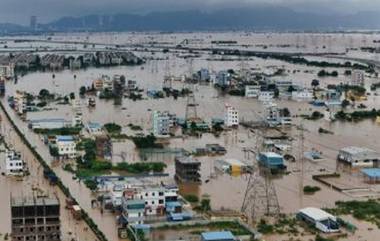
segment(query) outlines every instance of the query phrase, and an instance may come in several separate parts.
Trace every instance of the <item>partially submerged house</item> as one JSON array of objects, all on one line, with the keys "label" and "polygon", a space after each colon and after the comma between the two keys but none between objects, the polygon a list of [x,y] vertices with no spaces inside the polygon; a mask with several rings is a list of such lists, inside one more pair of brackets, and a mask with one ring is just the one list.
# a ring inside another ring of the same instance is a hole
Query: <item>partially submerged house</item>
[{"label": "partially submerged house", "polygon": [[339,232],[339,225],[337,221],[336,217],[318,208],[310,207],[306,207],[308,208],[301,209],[297,214],[297,218],[308,223],[312,225],[319,230],[325,233],[328,233]]},{"label": "partially submerged house", "polygon": [[349,164],[354,167],[356,166],[360,166],[373,167],[375,163],[379,161],[380,159],[380,153],[377,152],[368,148],[360,147],[350,146],[348,147],[342,148],[339,152],[337,159],[344,162]]}]

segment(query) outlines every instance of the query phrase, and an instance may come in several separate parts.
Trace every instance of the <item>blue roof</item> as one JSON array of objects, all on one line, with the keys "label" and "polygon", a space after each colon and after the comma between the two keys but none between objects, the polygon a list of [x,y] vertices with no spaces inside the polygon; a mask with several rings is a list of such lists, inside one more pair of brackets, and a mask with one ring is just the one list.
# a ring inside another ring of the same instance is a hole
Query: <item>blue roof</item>
[{"label": "blue roof", "polygon": [[95,128],[93,129],[98,128],[102,128],[102,125],[98,123],[93,122],[89,122],[88,125],[89,128]]},{"label": "blue roof", "polygon": [[44,119],[40,119],[30,120],[30,123],[34,123],[47,122],[66,122],[66,120],[62,118],[46,118]]},{"label": "blue roof", "polygon": [[136,224],[132,226],[136,229],[144,230],[148,230],[152,227],[150,225],[146,224]]},{"label": "blue roof", "polygon": [[205,232],[201,234],[203,240],[211,240],[215,241],[220,240],[235,240],[235,238],[231,232],[229,231],[222,231],[220,232]]},{"label": "blue roof", "polygon": [[365,168],[360,171],[365,174],[367,176],[371,178],[380,178],[380,168]]},{"label": "blue roof", "polygon": [[169,218],[173,221],[182,221],[187,219],[187,220],[192,218],[193,215],[192,214],[188,212],[176,213],[170,212],[168,215]]},{"label": "blue roof", "polygon": [[182,206],[180,202],[176,201],[172,201],[174,202],[166,202],[166,207],[170,207],[168,208],[173,207],[175,208],[176,207],[181,207]]},{"label": "blue roof", "polygon": [[60,142],[65,141],[74,141],[74,140],[73,136],[57,136],[56,139],[57,137],[57,141],[62,141]]}]

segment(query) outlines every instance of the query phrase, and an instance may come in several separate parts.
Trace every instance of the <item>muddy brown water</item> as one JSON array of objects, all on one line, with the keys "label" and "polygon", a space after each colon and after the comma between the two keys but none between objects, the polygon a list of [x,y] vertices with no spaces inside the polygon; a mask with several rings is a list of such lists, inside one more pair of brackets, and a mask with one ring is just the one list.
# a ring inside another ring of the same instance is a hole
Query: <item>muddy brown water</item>
[{"label": "muddy brown water", "polygon": [[[351,197],[327,188],[311,179],[311,175],[321,173],[321,169],[326,169],[325,173],[335,171],[337,151],[343,147],[351,145],[365,146],[380,151],[379,135],[380,131],[379,125],[369,120],[356,123],[330,123],[323,120],[317,121],[302,121],[305,128],[305,151],[315,148],[321,151],[327,160],[321,163],[305,163],[303,185],[317,185],[322,187],[321,191],[311,196],[301,195],[299,191],[299,163],[287,163],[290,174],[274,180],[282,213],[293,213],[304,206],[333,207],[335,200],[351,200]],[[180,185],[181,194],[193,193],[201,196],[205,194],[210,196],[213,209],[225,209],[240,210],[248,179],[247,175],[233,177],[227,174],[217,174],[215,178],[211,178],[215,172],[213,163],[218,159],[235,158],[249,162],[254,162],[253,154],[249,158],[244,155],[243,148],[251,148],[255,146],[255,136],[241,127],[236,131],[225,133],[218,138],[210,134],[205,134],[200,138],[190,137],[185,139],[179,138],[170,139],[169,147],[191,150],[209,143],[218,143],[226,147],[229,153],[224,157],[200,157],[202,180],[202,185]],[[67,70],[55,73],[55,79],[52,78],[52,73],[32,73],[20,78],[16,85],[8,81],[6,95],[10,96],[17,90],[24,90],[37,94],[41,88],[45,88],[52,92],[64,95],[73,92],[78,92],[80,86],[91,84],[93,80],[103,74],[111,75],[124,74],[129,79],[137,80],[140,88],[149,89],[160,89],[165,71],[166,61],[148,61],[144,66],[89,69],[78,71]],[[114,122],[123,125],[123,132],[134,133],[126,127],[130,123],[141,125],[148,133],[151,126],[151,110],[168,110],[180,117],[185,117],[186,98],[180,98],[175,101],[170,98],[155,100],[147,98],[141,101],[135,101],[124,99],[121,106],[115,106],[112,101],[97,100],[96,109],[89,109],[83,106],[84,122],[93,121],[101,123]],[[211,86],[195,86],[195,92],[199,116],[208,121],[214,117],[222,117],[225,102],[238,108],[242,120],[258,120],[263,111],[263,105],[256,100],[222,95]],[[83,207],[91,216],[110,240],[117,240],[116,219],[112,213],[100,214],[99,210],[90,208],[91,201],[94,197],[90,191],[72,178],[71,174],[63,171],[58,164],[55,170]],[[291,71],[284,76],[277,79],[289,79],[303,86],[310,86],[311,80],[315,78],[319,68],[288,64],[280,61],[253,58],[246,62],[250,67],[264,69],[273,66],[285,67]],[[252,37],[241,37],[243,42],[259,43],[263,41],[284,42],[298,40],[313,45],[312,36],[272,35],[259,34]],[[346,38],[347,45],[361,46],[365,36],[367,45],[378,36],[353,35],[351,41],[349,36],[331,35],[322,36],[316,35],[321,43],[330,42],[331,49],[343,50],[335,45],[337,38]],[[50,104],[55,110],[28,113],[27,119],[31,119],[60,117],[70,120],[72,116],[72,110],[70,106]],[[207,67],[215,71],[239,67],[239,61],[206,61],[206,55],[193,61],[193,70]],[[7,107],[13,119],[46,160],[51,160],[47,148],[42,142],[40,137],[30,132],[26,125]],[[121,153],[126,152],[127,161],[134,162],[139,161],[139,155],[131,141],[114,143],[114,162],[121,162]],[[280,106],[289,108],[293,114],[311,113],[315,109],[324,110],[304,103],[283,100],[276,103]],[[170,55],[170,71],[176,75],[186,74],[189,69],[187,61]],[[166,170],[170,177],[151,180],[155,182],[173,182],[174,169],[173,158],[169,156],[155,156],[152,160],[165,162],[168,166]],[[340,74],[338,78],[321,78],[321,86],[349,81],[342,73],[345,70],[339,69]],[[131,36],[120,35],[110,42],[130,40],[135,41],[142,41],[150,35]],[[372,95],[364,103],[371,108],[380,108],[379,97]],[[289,133],[297,140],[293,142],[295,156],[299,153],[298,132],[294,127]],[[2,183],[15,191],[20,184],[1,177]],[[334,135],[317,134],[319,126],[332,131]],[[100,42],[107,39],[106,35],[90,36]],[[63,36],[54,37],[64,39],[80,39],[84,37],[80,35],[75,37]],[[367,86],[380,80],[374,78],[367,78]],[[14,131],[9,131],[9,126],[4,124],[5,132],[14,137]],[[16,137],[11,142],[23,148]],[[153,37],[165,39],[174,37],[170,35],[160,36]],[[178,35],[175,41],[191,34]],[[175,87],[180,88],[186,85],[176,82]],[[294,119],[295,124],[302,124],[300,119]],[[355,182],[362,182],[360,177],[354,177]],[[221,38],[222,35],[216,34],[213,39]],[[150,53],[138,53],[150,57]],[[31,155],[25,150],[25,156]],[[293,69],[300,71],[293,74]],[[203,33],[199,35],[207,39]],[[86,100],[81,100],[84,106]],[[377,58],[372,55],[368,58]]]}]

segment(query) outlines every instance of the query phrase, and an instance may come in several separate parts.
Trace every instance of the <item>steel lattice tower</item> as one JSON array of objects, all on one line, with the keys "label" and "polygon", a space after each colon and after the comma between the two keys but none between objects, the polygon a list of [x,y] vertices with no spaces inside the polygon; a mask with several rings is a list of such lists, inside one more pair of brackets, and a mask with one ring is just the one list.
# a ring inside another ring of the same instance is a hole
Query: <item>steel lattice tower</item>
[{"label": "steel lattice tower", "polygon": [[185,114],[186,121],[189,121],[198,119],[197,110],[197,106],[198,104],[196,103],[195,96],[193,92],[193,90],[189,90],[192,92],[188,94],[186,109],[186,116]]},{"label": "steel lattice tower", "polygon": [[[256,222],[260,218],[264,216],[272,216],[277,217],[280,213],[280,208],[277,196],[276,190],[272,181],[272,176],[271,171],[267,168],[254,165],[253,172],[250,174],[245,193],[241,209],[241,212],[245,214],[251,222]],[[266,126],[262,131],[257,130],[256,137],[256,157],[263,148],[263,144],[266,130],[270,126]],[[254,159],[253,161],[256,165],[257,162]]]}]

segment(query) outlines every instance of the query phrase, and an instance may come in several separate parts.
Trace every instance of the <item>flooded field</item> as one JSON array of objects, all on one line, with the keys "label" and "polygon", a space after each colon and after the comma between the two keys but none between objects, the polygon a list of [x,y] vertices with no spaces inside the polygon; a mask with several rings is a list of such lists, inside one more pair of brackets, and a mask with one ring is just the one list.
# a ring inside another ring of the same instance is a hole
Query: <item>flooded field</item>
[{"label": "flooded field", "polygon": [[[339,149],[348,146],[361,146],[380,151],[380,126],[373,121],[367,120],[359,122],[329,122],[322,119],[315,121],[304,120],[298,116],[293,118],[294,127],[282,130],[293,137],[292,146],[292,154],[298,158],[301,151],[299,143],[300,133],[296,126],[302,124],[305,129],[304,151],[316,149],[323,153],[324,161],[316,163],[305,161],[302,181],[304,185],[320,186],[322,190],[313,195],[304,195],[300,188],[300,161],[286,163],[289,173],[273,180],[282,213],[294,213],[302,207],[310,206],[323,207],[333,207],[336,200],[348,200],[359,199],[326,187],[311,178],[313,174],[330,173],[337,171],[336,159]],[[337,52],[349,56],[364,56],[376,61],[378,56],[374,54],[363,55],[357,50],[346,51],[347,48],[359,48],[363,46],[378,47],[379,43],[374,43],[380,36],[373,34],[298,34],[220,33],[151,34],[114,33],[116,34],[90,34],[56,35],[51,38],[57,41],[86,41],[102,44],[144,44],[154,40],[165,46],[180,42],[184,39],[199,39],[203,41],[192,43],[193,47],[206,47],[211,40],[224,40],[237,39],[239,47],[246,45],[246,49],[263,50],[262,44],[268,45],[265,51],[317,53]],[[48,72],[35,72],[19,77],[18,82],[6,82],[6,96],[13,96],[17,89],[36,94],[43,88],[60,95],[66,95],[73,91],[78,96],[80,86],[90,86],[94,80],[102,75],[125,75],[127,80],[136,80],[138,87],[146,90],[160,90],[169,65],[170,73],[177,76],[187,74],[192,70],[197,71],[203,67],[215,71],[231,69],[239,69],[242,61],[238,59],[221,61],[209,60],[210,55],[204,54],[190,62],[173,54],[142,52],[135,53],[147,59],[158,58],[163,60],[149,60],[142,66],[135,66],[104,68],[91,68],[76,71],[66,70],[54,73]],[[243,149],[254,149],[256,145],[255,134],[241,125],[238,129],[224,132],[219,138],[211,134],[204,134],[200,137],[170,138],[167,148],[183,148],[190,151],[210,143],[217,143],[227,148],[227,155],[220,157],[200,157],[202,185],[180,185],[180,192],[183,194],[210,195],[212,209],[218,210],[227,209],[240,211],[244,197],[249,175],[233,176],[216,172],[214,161],[227,158],[233,158],[256,164],[255,156],[246,154]],[[141,126],[147,134],[152,127],[151,110],[169,111],[180,117],[185,118],[187,98],[174,98],[152,99],[144,95],[144,99],[135,101],[123,97],[122,105],[114,105],[113,101],[97,99],[96,109],[86,108],[87,99],[81,99],[84,124],[90,121],[102,124],[113,122],[123,126],[123,133],[136,134],[127,127],[131,123]],[[238,109],[241,121],[260,121],[264,111],[264,105],[256,99],[223,95],[211,85],[194,85],[198,115],[208,122],[213,118],[223,118],[225,103],[230,104]],[[91,200],[95,197],[84,185],[73,179],[71,174],[62,170],[62,166],[58,164],[53,168],[81,205],[90,215],[110,240],[117,240],[116,217],[111,213],[101,214],[98,209],[91,209]],[[291,64],[277,60],[250,58],[243,61],[247,66],[260,72],[281,68],[285,69],[285,75],[272,78],[290,80],[303,87],[310,87],[311,81],[316,78],[320,68]],[[30,165],[32,175],[25,182],[19,182],[0,176],[0,186],[6,188],[5,193],[17,193],[31,188],[22,183],[33,185],[41,181],[38,177],[42,175],[31,155],[19,141],[5,122],[3,132],[8,134],[10,143],[23,150],[23,154]],[[33,133],[8,105],[5,97],[2,101],[12,118],[45,159],[51,161],[47,146],[42,142],[41,137]],[[49,104],[52,110],[27,113],[27,120],[46,118],[63,118],[71,121],[73,115],[72,107],[68,105]],[[132,141],[126,140],[114,143],[112,162],[122,162],[121,156],[125,156],[128,162],[137,162],[142,161]],[[278,107],[288,107],[292,115],[309,114],[315,109],[323,112],[324,108],[313,106],[307,103],[284,100],[278,100]],[[161,161],[167,164],[166,172],[168,177],[153,179],[156,183],[162,182],[173,183],[174,169],[173,155],[152,155],[148,161]],[[349,82],[343,68],[338,70],[340,76],[320,78],[321,88],[329,85]],[[368,186],[359,175],[352,175],[351,170],[340,171],[348,183]],[[70,218],[63,216],[63,228],[66,232],[81,232],[82,227],[70,222]],[[363,103],[369,108],[380,108],[380,97],[373,93]],[[9,232],[10,222],[1,219],[0,233]],[[9,196],[1,196],[0,201],[8,212]],[[374,77],[366,77],[366,88],[380,80]],[[62,194],[45,183],[44,188],[52,193],[57,193],[63,201]],[[371,185],[374,195],[380,195],[380,185]],[[317,133],[320,127],[332,131],[333,135]],[[364,240],[371,240],[371,232],[359,233]],[[188,87],[184,82],[174,82],[174,88]],[[24,43],[24,47],[35,47],[40,42]],[[279,47],[280,43],[291,47]],[[324,68],[331,71],[335,68]],[[268,240],[276,240],[268,236]],[[56,47],[46,43],[51,48]],[[69,213],[63,210],[63,215]],[[39,36],[34,39],[44,38]]]}]

